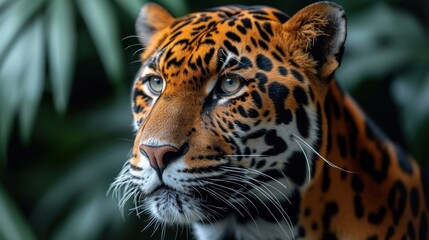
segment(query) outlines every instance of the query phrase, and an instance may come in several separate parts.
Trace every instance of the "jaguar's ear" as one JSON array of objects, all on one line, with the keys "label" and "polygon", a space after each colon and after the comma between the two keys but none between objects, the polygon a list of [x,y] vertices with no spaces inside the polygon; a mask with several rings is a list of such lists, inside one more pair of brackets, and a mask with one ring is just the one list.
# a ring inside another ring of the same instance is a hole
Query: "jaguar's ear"
[{"label": "jaguar's ear", "polygon": [[317,70],[319,75],[323,80],[327,80],[331,79],[336,70],[340,65],[346,37],[346,18],[345,13],[342,7],[334,3],[328,2],[319,2],[310,5],[297,12],[294,16],[285,23],[285,27],[295,43],[311,55],[317,63]]},{"label": "jaguar's ear", "polygon": [[137,19],[136,24],[136,32],[140,42],[144,47],[148,45],[152,39],[153,35],[157,32],[167,27],[172,24],[175,19],[168,11],[161,6],[157,4],[153,3],[146,3],[142,8]]}]

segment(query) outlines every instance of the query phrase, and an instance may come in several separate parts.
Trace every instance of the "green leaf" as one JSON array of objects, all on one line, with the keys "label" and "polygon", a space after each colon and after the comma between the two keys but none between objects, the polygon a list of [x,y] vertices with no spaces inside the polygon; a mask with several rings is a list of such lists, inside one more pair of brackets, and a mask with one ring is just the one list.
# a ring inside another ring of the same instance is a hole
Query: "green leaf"
[{"label": "green leaf", "polygon": [[356,16],[349,19],[349,30],[347,38],[345,54],[342,65],[337,74],[339,80],[348,88],[353,88],[365,79],[380,79],[387,74],[391,74],[415,60],[421,58],[421,50],[427,46],[427,41],[422,26],[410,15],[403,11],[396,10],[384,4],[377,4],[368,10]]},{"label": "green leaf", "polygon": [[0,211],[1,215],[0,220],[0,239],[28,240],[36,239],[35,238],[27,223],[24,220],[21,214],[13,203],[9,198],[7,194],[4,189],[0,185]]},{"label": "green leaf", "polygon": [[[91,196],[94,192],[101,198],[109,200],[110,206],[104,209],[112,209],[109,215],[104,218],[117,218],[121,216],[115,201],[111,198],[105,196],[110,183],[114,180],[112,173],[116,174],[126,160],[126,154],[131,146],[126,142],[119,143],[116,141],[103,141],[97,148],[93,148],[89,150],[81,148],[81,153],[75,160],[77,164],[64,173],[58,181],[54,181],[54,183],[36,206],[33,216],[34,223],[37,229],[46,229],[53,225],[58,215],[68,208],[80,208],[83,203],[76,204],[77,199],[85,202],[89,200],[84,197]],[[71,226],[57,226],[60,228],[67,228]],[[78,232],[79,228],[73,230]],[[45,210],[50,208],[50,212]],[[75,239],[83,239],[81,238],[72,238]],[[63,223],[68,225],[71,223]]]},{"label": "green leaf", "polygon": [[21,103],[19,115],[21,136],[24,141],[28,141],[30,135],[34,124],[35,117],[38,111],[39,104],[42,96],[43,90],[45,68],[44,33],[44,21],[42,17],[38,17],[26,31],[23,36],[25,39],[26,44],[25,49],[25,55],[22,56],[21,63],[22,65],[26,66],[21,82],[20,87]]},{"label": "green leaf", "polygon": [[395,78],[392,87],[392,95],[395,101],[397,102],[401,109],[402,122],[404,123],[404,129],[409,142],[415,142],[416,137],[423,126],[427,124],[426,120],[429,116],[429,109],[428,105],[429,101],[429,77],[428,64],[425,67],[415,68]]},{"label": "green leaf", "polygon": [[24,31],[21,35],[16,38],[8,53],[2,61],[0,68],[0,143],[2,159],[6,156],[7,143],[13,126],[13,121],[17,112],[18,112],[19,106],[23,104],[20,100],[22,95],[21,88],[22,80],[26,71],[26,66],[23,62],[23,59],[26,59],[27,36],[28,32]]},{"label": "green leaf", "polygon": [[1,34],[0,41],[0,151],[0,158],[5,159],[7,151],[7,144],[15,116],[20,106],[27,103],[19,100],[21,94],[20,89],[20,84],[23,84],[22,79],[26,70],[26,66],[22,63],[26,58],[26,43],[24,35],[27,31],[25,25],[29,22],[30,18],[36,14],[44,2],[43,0],[25,1],[27,0],[18,0],[5,4],[0,16],[0,30]]},{"label": "green leaf", "polygon": [[53,239],[64,240],[87,239],[99,239],[103,234],[110,222],[114,221],[113,216],[120,219],[118,212],[115,205],[112,200],[107,198],[99,191],[95,191],[91,193],[87,193],[91,198],[83,202],[78,206],[74,210],[71,215],[69,215],[65,222],[61,224],[55,233]]},{"label": "green leaf", "polygon": [[91,35],[99,54],[105,69],[110,77],[111,80],[118,82],[123,76],[123,63],[121,60],[121,51],[119,33],[115,15],[109,1],[100,0],[77,0],[79,9]]},{"label": "green leaf", "polygon": [[53,0],[49,8],[48,35],[48,47],[50,68],[50,75],[55,106],[56,110],[63,113],[66,109],[70,93],[72,82],[76,46],[75,25],[73,6],[69,0]]},{"label": "green leaf", "polygon": [[2,36],[0,38],[0,64],[3,60],[3,59],[8,52],[10,45],[13,45],[15,41],[18,34],[23,31],[24,25],[29,21],[32,16],[34,16],[41,7],[44,2],[43,0],[34,0],[30,1],[22,0],[17,0],[6,8],[0,17],[0,32]]},{"label": "green leaf", "polygon": [[0,0],[0,21],[2,20],[1,15],[2,11],[6,9],[8,5],[12,4],[13,2],[9,0]]}]

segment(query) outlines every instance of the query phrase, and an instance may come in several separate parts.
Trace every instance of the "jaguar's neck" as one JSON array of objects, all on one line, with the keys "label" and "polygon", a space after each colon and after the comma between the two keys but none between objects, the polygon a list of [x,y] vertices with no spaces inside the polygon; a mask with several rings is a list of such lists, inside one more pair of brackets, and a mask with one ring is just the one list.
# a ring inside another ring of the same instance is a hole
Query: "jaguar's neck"
[{"label": "jaguar's neck", "polygon": [[[193,224],[193,228],[196,239],[201,240],[254,240],[277,239],[299,239],[297,236],[297,229],[292,226],[280,221],[280,223],[267,221],[259,217],[254,217],[251,221],[239,222],[235,216],[232,215],[224,219],[211,224],[201,224],[197,223]],[[299,205],[297,205],[298,210]]]},{"label": "jaguar's neck", "polygon": [[[327,137],[327,149],[326,158],[339,167],[353,172],[362,168],[369,167],[373,167],[374,162],[383,162],[383,157],[387,160],[390,156],[368,156],[370,152],[377,152],[372,150],[378,149],[383,153],[389,155],[389,149],[393,149],[394,145],[372,121],[368,116],[366,116],[356,102],[346,93],[341,88],[335,80],[330,85],[324,105],[324,110],[327,117],[328,132]],[[373,174],[379,176],[379,172]]]},{"label": "jaguar's neck", "polygon": [[231,210],[231,215],[215,222],[204,223],[197,223],[193,224],[194,233],[198,240],[254,240],[277,239],[297,239],[298,233],[298,229],[294,227],[297,225],[300,211],[301,199],[301,195],[296,188],[287,199],[272,199],[268,201],[256,201],[240,204],[234,207],[235,211]]},{"label": "jaguar's neck", "polygon": [[[343,232],[339,234],[355,232],[355,225],[333,220],[334,219],[363,219],[369,210],[364,210],[364,206],[371,206],[371,211],[368,218],[385,213],[386,201],[394,202],[396,198],[401,199],[406,199],[407,195],[406,191],[392,192],[391,185],[394,181],[398,187],[403,187],[402,182],[414,182],[418,186],[418,178],[411,179],[412,174],[419,170],[416,163],[410,160],[407,154],[384,135],[372,121],[363,113],[359,107],[348,95],[343,92],[335,81],[330,86],[324,105],[324,112],[327,116],[324,125],[325,133],[326,152],[324,157],[333,164],[328,164],[320,158],[315,160],[315,175],[309,186],[302,194],[301,208],[299,224],[305,229],[319,230],[323,227],[322,234],[331,234],[341,228]],[[321,239],[316,230],[306,234],[307,239]],[[322,215],[323,226],[313,226],[314,219],[319,219]],[[406,174],[388,174],[393,169]],[[379,218],[369,220],[379,222]],[[377,231],[377,223],[372,231]]]}]

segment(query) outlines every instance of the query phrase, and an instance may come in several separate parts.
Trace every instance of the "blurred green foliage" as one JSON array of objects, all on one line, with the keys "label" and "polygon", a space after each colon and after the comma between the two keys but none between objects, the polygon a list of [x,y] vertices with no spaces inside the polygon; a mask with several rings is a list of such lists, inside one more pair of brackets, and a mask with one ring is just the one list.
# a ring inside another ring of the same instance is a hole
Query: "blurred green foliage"
[{"label": "blurred green foliage", "polygon": [[[145,0],[0,0],[0,239],[145,239],[152,235],[152,229],[143,231],[146,221],[126,212],[121,214],[111,196],[106,196],[106,191],[128,156],[133,140],[129,102],[129,90],[139,65],[137,53],[141,50],[134,33],[134,21]],[[396,141],[405,145],[427,170],[429,153],[425,143],[429,135],[429,46],[427,30],[429,26],[429,3],[424,0],[407,1],[403,0],[379,1],[374,0],[352,1],[338,1],[347,11],[349,32],[343,64],[337,75],[340,82],[354,95],[369,114]],[[228,1],[164,0],[160,2],[178,16],[193,11],[224,4],[256,4],[271,5],[291,14],[313,1]],[[179,228],[178,233],[186,240],[186,231]],[[172,231],[165,239],[174,238],[176,233]],[[152,238],[159,239],[159,231]]]}]

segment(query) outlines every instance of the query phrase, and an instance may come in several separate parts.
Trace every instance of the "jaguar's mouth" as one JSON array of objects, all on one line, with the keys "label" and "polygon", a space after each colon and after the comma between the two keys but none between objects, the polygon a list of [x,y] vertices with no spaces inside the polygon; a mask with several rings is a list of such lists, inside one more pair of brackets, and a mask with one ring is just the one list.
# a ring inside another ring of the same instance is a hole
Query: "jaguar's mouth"
[{"label": "jaguar's mouth", "polygon": [[148,197],[156,195],[162,194],[163,191],[166,191],[175,193],[179,193],[178,191],[168,186],[163,183],[154,189],[148,194],[147,195]]},{"label": "jaguar's mouth", "polygon": [[207,219],[207,203],[202,200],[201,198],[181,192],[164,185],[161,185],[148,195],[144,201],[151,215],[159,221],[169,223],[174,222],[180,224],[188,224],[205,220]]}]

